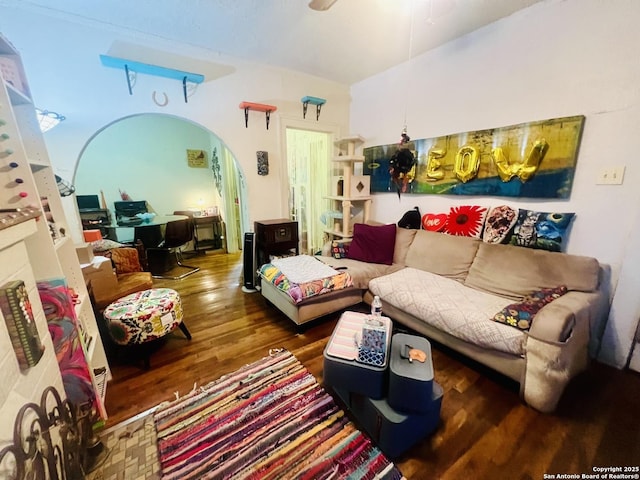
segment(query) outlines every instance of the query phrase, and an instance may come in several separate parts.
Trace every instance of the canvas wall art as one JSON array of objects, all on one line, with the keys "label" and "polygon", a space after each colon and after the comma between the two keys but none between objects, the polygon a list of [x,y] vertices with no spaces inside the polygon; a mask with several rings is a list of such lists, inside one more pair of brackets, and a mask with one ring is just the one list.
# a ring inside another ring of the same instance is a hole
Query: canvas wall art
[{"label": "canvas wall art", "polygon": [[455,134],[435,138],[415,140],[402,144],[392,144],[364,148],[364,173],[371,176],[371,192],[400,192],[390,173],[390,169],[399,149],[410,149],[417,160],[411,171],[406,173],[402,193],[417,194],[482,195],[514,197],[549,198],[569,198],[571,191],[585,116],[573,116],[525,123],[510,126]]},{"label": "canvas wall art", "polygon": [[25,370],[36,365],[43,355],[44,349],[39,336],[31,304],[25,284],[22,280],[14,280],[3,285],[0,289],[0,309],[5,321],[16,357],[21,370]]}]

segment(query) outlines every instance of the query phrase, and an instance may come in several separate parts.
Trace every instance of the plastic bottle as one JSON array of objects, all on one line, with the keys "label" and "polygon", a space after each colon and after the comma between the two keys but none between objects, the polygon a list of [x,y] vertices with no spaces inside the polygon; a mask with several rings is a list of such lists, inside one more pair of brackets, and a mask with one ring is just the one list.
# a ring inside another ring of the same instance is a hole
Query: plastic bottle
[{"label": "plastic bottle", "polygon": [[380,298],[376,295],[373,300],[371,306],[371,315],[377,317],[383,316],[382,315],[382,304]]}]

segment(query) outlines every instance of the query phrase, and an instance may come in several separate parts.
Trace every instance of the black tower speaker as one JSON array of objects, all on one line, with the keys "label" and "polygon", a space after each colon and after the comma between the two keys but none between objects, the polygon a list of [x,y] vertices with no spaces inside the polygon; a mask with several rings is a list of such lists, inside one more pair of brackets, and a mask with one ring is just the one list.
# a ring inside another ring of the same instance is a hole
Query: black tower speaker
[{"label": "black tower speaker", "polygon": [[257,291],[256,284],[256,273],[257,269],[256,260],[256,241],[254,232],[248,232],[244,234],[243,253],[243,285],[242,290],[246,293],[252,293]]}]

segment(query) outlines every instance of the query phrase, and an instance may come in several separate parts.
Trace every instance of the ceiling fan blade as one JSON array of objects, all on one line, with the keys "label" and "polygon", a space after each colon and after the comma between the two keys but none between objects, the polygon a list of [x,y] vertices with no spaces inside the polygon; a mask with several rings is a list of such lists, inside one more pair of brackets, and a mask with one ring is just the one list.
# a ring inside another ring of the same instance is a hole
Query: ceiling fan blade
[{"label": "ceiling fan blade", "polygon": [[314,10],[321,11],[325,11],[329,9],[337,0],[311,0],[309,3],[309,7]]}]

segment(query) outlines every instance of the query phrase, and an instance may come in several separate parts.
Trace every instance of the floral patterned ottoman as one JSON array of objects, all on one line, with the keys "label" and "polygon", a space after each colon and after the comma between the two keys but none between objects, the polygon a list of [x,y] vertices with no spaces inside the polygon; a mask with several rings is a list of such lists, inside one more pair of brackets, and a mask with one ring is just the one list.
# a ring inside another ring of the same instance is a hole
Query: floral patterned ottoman
[{"label": "floral patterned ottoman", "polygon": [[120,345],[136,345],[158,339],[172,332],[175,328],[180,327],[187,339],[191,339],[191,335],[183,322],[183,313],[181,299],[178,293],[174,290],[166,288],[154,288],[125,296],[112,303],[105,309],[103,314],[110,336],[114,342]]}]

